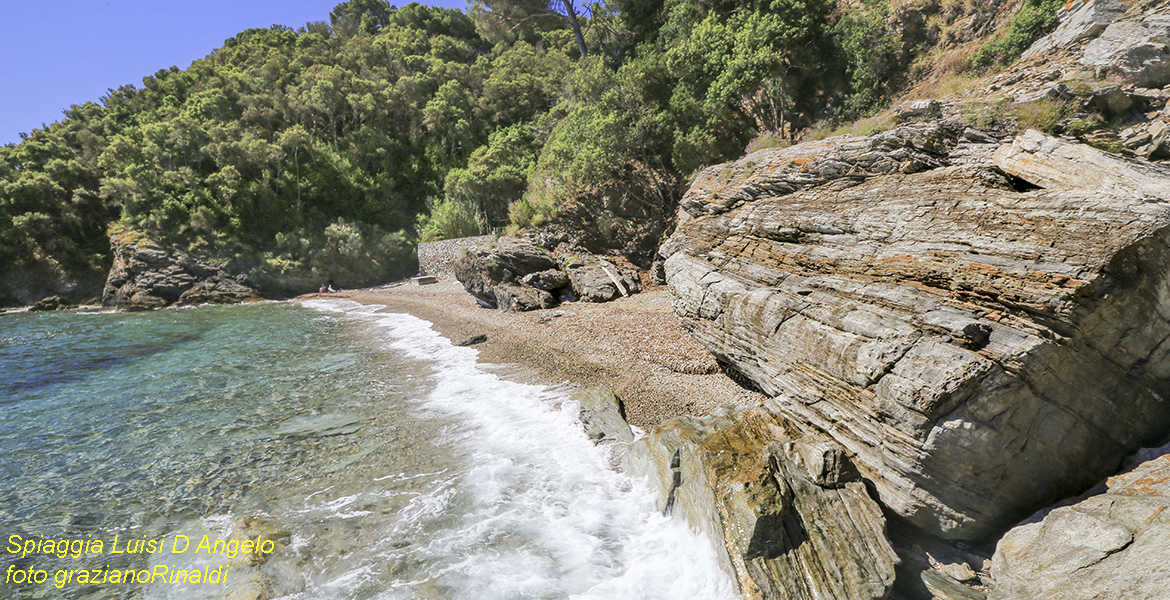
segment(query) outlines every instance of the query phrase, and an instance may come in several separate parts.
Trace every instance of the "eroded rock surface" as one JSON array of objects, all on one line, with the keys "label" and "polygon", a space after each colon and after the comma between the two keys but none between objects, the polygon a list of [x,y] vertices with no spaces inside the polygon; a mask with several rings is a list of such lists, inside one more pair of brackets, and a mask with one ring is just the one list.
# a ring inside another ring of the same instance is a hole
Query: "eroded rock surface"
[{"label": "eroded rock surface", "polygon": [[164,307],[173,304],[234,303],[259,299],[259,294],[238,277],[234,277],[176,248],[167,248],[146,238],[119,233],[111,236],[111,245],[114,258],[102,296],[102,305],[129,310],[141,310]]},{"label": "eroded rock surface", "polygon": [[1056,29],[1036,42],[1020,57],[1025,60],[1037,56],[1043,56],[1054,51],[1071,46],[1080,41],[1096,38],[1111,24],[1124,14],[1133,4],[1133,0],[1092,0],[1087,2],[1078,1],[1071,3],[1068,9],[1060,9],[1059,14],[1060,22]]},{"label": "eroded rock surface", "polygon": [[1102,493],[1037,515],[1031,521],[1012,530],[1000,540],[992,562],[992,574],[997,584],[988,597],[993,600],[1029,600],[1037,597],[1052,600],[1089,600],[1101,598],[1124,598],[1128,600],[1162,600],[1170,593],[1170,444],[1159,449],[1158,456],[1125,473],[1109,478]]},{"label": "eroded rock surface", "polygon": [[539,247],[516,238],[501,238],[495,243],[471,247],[455,261],[453,268],[455,276],[464,286],[466,290],[478,299],[496,308],[507,311],[523,311],[554,306],[558,301],[551,291],[525,284],[520,280],[527,275],[556,269],[557,265],[551,254]]},{"label": "eroded rock surface", "polygon": [[974,539],[1002,531],[1037,508],[1080,491],[1112,472],[1125,455],[1170,427],[1170,271],[1164,268],[1170,259],[1170,168],[1136,164],[1084,146],[1073,147],[1031,132],[995,154],[994,164],[974,158],[947,167],[954,136],[944,127],[898,129],[867,140],[845,137],[748,156],[733,164],[707,169],[687,194],[678,230],[661,248],[676,313],[691,333],[718,357],[774,397],[766,407],[805,434],[826,435],[842,445],[888,509],[927,532],[950,539]]},{"label": "eroded rock surface", "polygon": [[1142,15],[1138,18],[1112,23],[1094,40],[1086,48],[1081,62],[1121,76],[1141,87],[1157,88],[1170,84],[1170,11],[1161,11]]},{"label": "eroded rock surface", "polygon": [[631,443],[634,438],[630,427],[626,421],[623,404],[607,386],[599,385],[574,394],[571,399],[578,403],[580,420],[587,435],[595,442],[608,442]]},{"label": "eroded rock surface", "polygon": [[619,259],[561,250],[551,252],[524,238],[504,237],[492,242],[471,247],[454,262],[454,275],[474,297],[491,306],[507,311],[523,311],[552,307],[565,300],[579,300],[591,302],[605,302],[641,291],[637,268]]},{"label": "eroded rock surface", "polygon": [[885,598],[891,589],[898,560],[885,535],[885,518],[841,448],[825,437],[806,436],[789,429],[771,413],[760,408],[739,412],[732,410],[704,419],[682,418],[670,422],[628,447],[622,466],[627,473],[646,476],[659,491],[660,509],[684,518],[725,550],[723,568],[733,574],[745,598],[810,600],[824,598],[863,600]]}]

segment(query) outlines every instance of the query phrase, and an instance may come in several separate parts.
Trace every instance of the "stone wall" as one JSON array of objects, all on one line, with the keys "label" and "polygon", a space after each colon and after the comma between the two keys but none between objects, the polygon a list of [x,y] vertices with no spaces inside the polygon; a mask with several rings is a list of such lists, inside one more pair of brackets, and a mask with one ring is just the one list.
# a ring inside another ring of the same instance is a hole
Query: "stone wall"
[{"label": "stone wall", "polygon": [[493,236],[488,235],[444,240],[420,243],[418,247],[419,274],[434,276],[444,280],[454,280],[453,263],[462,251],[478,243],[490,241]]}]

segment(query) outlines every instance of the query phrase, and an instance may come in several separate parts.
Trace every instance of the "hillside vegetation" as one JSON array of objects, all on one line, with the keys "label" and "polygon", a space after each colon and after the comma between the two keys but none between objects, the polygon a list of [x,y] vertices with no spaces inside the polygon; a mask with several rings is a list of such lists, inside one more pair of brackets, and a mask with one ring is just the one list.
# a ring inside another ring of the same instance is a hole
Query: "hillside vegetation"
[{"label": "hillside vegetation", "polygon": [[[845,122],[879,109],[902,84],[914,57],[959,35],[947,28],[972,15],[995,13],[1001,3],[863,0],[619,0],[589,6],[498,0],[474,4],[465,12],[412,5],[397,9],[379,0],[350,0],[334,8],[327,22],[244,31],[185,69],[162,70],[91,103],[69,107],[61,121],[27,135],[21,143],[0,148],[0,262],[2,274],[31,273],[75,294],[97,294],[85,281],[99,281],[110,262],[109,232],[133,231],[241,273],[310,272],[360,284],[384,280],[411,269],[411,246],[418,241],[480,233],[496,227],[554,224],[564,217],[599,228],[598,237],[621,238],[639,216],[668,221],[687,177],[698,168],[739,156],[748,144],[784,144],[811,124]],[[1027,0],[1025,10],[1055,10],[1047,0]],[[989,49],[987,62],[1002,61],[1013,49]]]}]

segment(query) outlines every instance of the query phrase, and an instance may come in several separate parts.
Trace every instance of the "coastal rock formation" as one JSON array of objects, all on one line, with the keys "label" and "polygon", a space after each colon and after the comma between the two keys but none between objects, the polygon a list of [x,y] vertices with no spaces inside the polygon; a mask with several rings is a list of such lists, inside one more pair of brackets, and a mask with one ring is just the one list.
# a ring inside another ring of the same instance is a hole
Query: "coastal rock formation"
[{"label": "coastal rock formation", "polygon": [[524,311],[555,306],[562,301],[575,299],[590,302],[605,302],[640,291],[641,287],[637,270],[627,262],[619,264],[620,259],[560,250],[551,252],[524,238],[504,237],[495,241],[470,247],[455,261],[453,268],[455,276],[473,296],[487,305],[507,311]]},{"label": "coastal rock formation", "polygon": [[111,243],[114,260],[102,296],[102,305],[129,310],[145,310],[175,304],[231,303],[259,299],[257,292],[239,280],[181,250],[164,247],[146,238],[122,233],[111,235]]},{"label": "coastal rock formation", "polygon": [[632,432],[624,416],[624,408],[621,402],[607,386],[597,386],[572,395],[572,400],[578,403],[581,423],[587,435],[595,442],[612,441],[612,442],[629,443],[634,439]]},{"label": "coastal rock formation", "polygon": [[988,597],[992,600],[1027,600],[1038,598],[1057,600],[1090,600],[1100,598],[1124,598],[1128,600],[1161,600],[1170,592],[1170,479],[1170,444],[1151,453],[1157,456],[1124,473],[1109,478],[1099,493],[1074,504],[1048,510],[1012,530],[1000,540],[992,562],[992,574],[997,584]]},{"label": "coastal rock formation", "polygon": [[948,167],[954,131],[944,126],[904,127],[870,138],[843,137],[753,154],[733,163],[705,170],[683,200],[679,227],[661,250],[677,316],[692,335],[724,363],[773,396],[766,408],[804,435],[825,435],[840,444],[888,510],[930,534],[951,539],[977,539],[1003,531],[1033,510],[1081,491],[1112,472],[1124,456],[1170,428],[1170,294],[1170,169],[1132,161],[1030,132],[994,153],[994,164],[975,155]]},{"label": "coastal rock formation", "polygon": [[558,302],[550,291],[523,284],[521,280],[525,275],[555,269],[557,265],[549,252],[517,238],[500,238],[496,243],[471,247],[454,262],[453,269],[455,276],[464,286],[466,290],[480,301],[505,311],[523,311],[554,306]]},{"label": "coastal rock formation", "polygon": [[885,598],[891,589],[898,560],[885,535],[885,519],[878,504],[869,495],[856,470],[838,446],[827,439],[791,431],[770,412],[758,408],[736,413],[732,410],[701,419],[684,417],[670,422],[628,447],[622,466],[628,474],[646,476],[659,493],[661,510],[682,517],[724,549],[722,567],[734,576],[745,598],[796,599],[836,598],[856,600]]},{"label": "coastal rock formation", "polygon": [[1170,14],[1163,12],[1143,15],[1139,18],[1119,21],[1110,25],[1086,47],[1081,63],[1090,66],[1097,67],[1121,76],[1141,87],[1158,88],[1170,84]]}]

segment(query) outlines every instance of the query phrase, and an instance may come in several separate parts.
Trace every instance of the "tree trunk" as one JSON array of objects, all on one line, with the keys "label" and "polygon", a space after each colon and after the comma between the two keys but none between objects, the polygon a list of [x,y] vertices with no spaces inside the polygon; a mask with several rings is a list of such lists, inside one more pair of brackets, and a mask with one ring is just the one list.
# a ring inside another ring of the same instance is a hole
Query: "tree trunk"
[{"label": "tree trunk", "polygon": [[579,52],[582,58],[587,55],[587,50],[581,29],[573,4],[572,0],[561,0],[566,10],[566,17],[571,25]]}]

